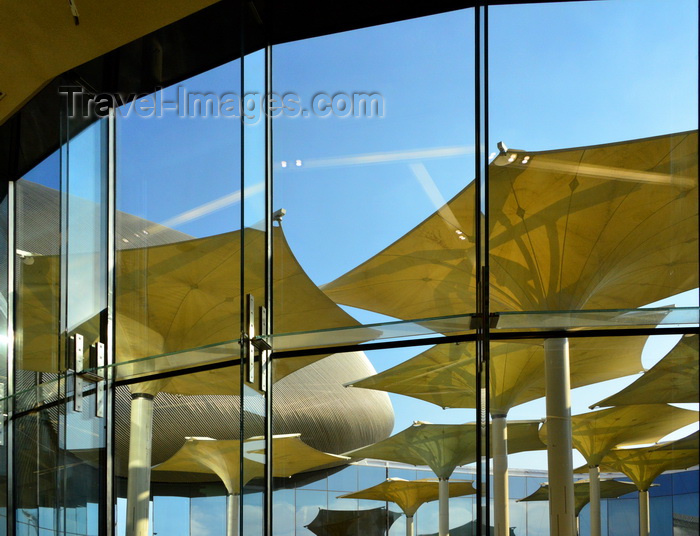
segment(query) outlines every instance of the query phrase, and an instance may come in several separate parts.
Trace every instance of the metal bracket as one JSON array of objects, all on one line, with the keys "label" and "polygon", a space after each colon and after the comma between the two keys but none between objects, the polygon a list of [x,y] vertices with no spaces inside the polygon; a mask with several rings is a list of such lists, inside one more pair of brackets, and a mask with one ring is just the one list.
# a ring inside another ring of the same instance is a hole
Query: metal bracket
[{"label": "metal bracket", "polygon": [[[243,359],[246,363],[249,383],[255,383],[255,354],[257,349],[260,356],[260,387],[261,391],[267,391],[267,365],[272,347],[266,340],[261,337],[256,337],[255,332],[255,308],[253,295],[248,294],[246,298],[246,316],[248,320],[247,331],[242,334],[242,343]],[[260,307],[260,329],[262,334],[266,334],[268,325],[267,311],[265,307]]]},{"label": "metal bracket", "polygon": [[[267,341],[261,338],[257,338],[253,343],[260,352],[260,368],[261,372],[260,383],[260,390],[264,393],[267,389],[268,361],[272,347]],[[261,334],[266,334],[268,331],[268,321],[266,308],[261,306],[260,309],[260,326]]]},{"label": "metal bracket", "polygon": [[[474,330],[482,328],[483,324],[481,316],[477,314],[474,314],[471,316],[469,329]],[[490,329],[496,329],[499,321],[500,317],[498,313],[490,313],[488,317],[488,323]]]},{"label": "metal bracket", "polygon": [[[103,343],[97,342],[90,347],[90,362],[96,369],[98,374],[90,374],[96,379],[95,414],[96,417],[100,418],[104,416],[104,400],[105,384],[104,377],[99,375],[100,373],[104,374],[103,369],[105,362],[105,347]],[[87,373],[82,375],[84,379],[90,380],[86,378]]]},{"label": "metal bracket", "polygon": [[254,355],[255,353],[253,340],[255,336],[255,320],[254,297],[252,294],[247,294],[246,299],[246,316],[248,320],[247,330],[244,334],[243,341],[243,348],[247,364],[248,378],[248,383],[254,383],[255,379],[255,366]]},{"label": "metal bracket", "polygon": [[84,370],[84,340],[83,336],[79,334],[76,334],[70,337],[70,349],[72,354],[73,368],[74,372],[73,376],[74,380],[74,412],[81,412],[83,407],[83,393],[84,381],[80,373]]}]

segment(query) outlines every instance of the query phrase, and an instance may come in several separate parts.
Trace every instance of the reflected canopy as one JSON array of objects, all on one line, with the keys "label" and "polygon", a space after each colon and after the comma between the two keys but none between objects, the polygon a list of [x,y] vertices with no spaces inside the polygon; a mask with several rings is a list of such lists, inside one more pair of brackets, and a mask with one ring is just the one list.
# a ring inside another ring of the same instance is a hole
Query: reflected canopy
[{"label": "reflected canopy", "polygon": [[[474,462],[476,458],[476,424],[435,424],[420,422],[415,422],[412,426],[397,434],[377,443],[345,453],[345,455],[355,459],[372,458],[416,465],[428,465],[439,478],[448,479],[456,467]],[[513,453],[544,449],[546,445],[539,439],[538,432],[540,421],[513,421],[508,424],[508,453]]]},{"label": "reflected canopy", "polygon": [[[602,479],[600,482],[600,498],[615,498],[637,491],[636,484],[625,482],[609,479]],[[577,517],[583,508],[589,503],[590,486],[590,482],[586,480],[580,480],[574,482],[575,504],[575,513]],[[533,494],[521,499],[516,502],[543,501],[549,501],[549,487],[547,483],[543,483]]]},{"label": "reflected canopy", "polygon": [[[350,384],[353,386],[391,392],[425,400],[445,408],[474,408],[476,400],[474,344],[462,343],[436,346],[403,363],[370,377]],[[545,396],[544,351],[542,342],[491,342],[490,361],[490,406],[492,414],[507,414],[512,407]],[[642,370],[641,353],[647,337],[606,337],[591,339],[570,339],[571,387],[578,387],[636,373]],[[616,359],[606,359],[613,354]]]},{"label": "reflected canopy", "polygon": [[306,528],[318,536],[380,536],[386,533],[387,529],[402,515],[383,507],[366,510],[338,510],[320,509],[317,515]]},{"label": "reflected canopy", "polygon": [[[538,152],[504,151],[489,165],[490,251],[491,311],[536,311],[635,308],[698,286],[697,130],[657,137],[589,147]],[[475,192],[473,182],[429,218],[372,258],[322,288],[334,301],[401,319],[411,319],[471,312],[475,304],[473,223]]]},{"label": "reflected canopy", "polygon": [[[369,488],[356,492],[343,495],[337,498],[346,498],[363,499],[393,502],[399,506],[407,517],[413,516],[420,506],[426,502],[430,502],[439,499],[439,482],[434,479],[425,479],[410,481],[398,478],[389,478],[384,482]],[[449,486],[449,496],[454,497],[475,494],[476,492],[471,481],[450,481]]]},{"label": "reflected canopy", "polygon": [[[236,231],[213,236],[131,249],[120,249],[117,253],[116,352],[119,379],[231,359],[239,356],[238,336],[241,319],[240,265],[241,231]],[[281,331],[300,331],[357,325],[356,321],[322,293],[306,275],[289,248],[281,228],[273,227],[273,246],[284,270],[275,270],[274,289],[285,288],[278,296],[281,303],[274,318],[276,328]],[[55,255],[33,256],[34,263],[25,266],[22,289],[26,336],[32,337],[32,354],[26,353],[21,367],[28,370],[56,372],[61,368],[51,353],[55,316],[51,309],[57,299],[60,258]],[[195,374],[185,379],[170,378],[145,391],[161,391],[179,394],[239,394],[239,383],[229,381],[231,374],[215,371]],[[253,229],[245,229],[247,291],[259,295],[263,293],[264,275],[263,256],[264,232]],[[323,356],[308,356],[281,360],[275,367],[276,381]],[[86,340],[86,347],[95,341]]]},{"label": "reflected canopy", "polygon": [[[675,441],[666,442],[649,447],[626,449],[612,449],[602,460],[600,466],[602,471],[620,472],[626,475],[636,484],[639,491],[647,491],[655,479],[665,471],[686,469],[698,464],[699,460],[698,441],[698,436],[697,432],[685,438]],[[588,468],[579,468],[575,472],[585,472]]]},{"label": "reflected canopy", "polygon": [[699,334],[692,334],[682,338],[670,352],[632,384],[615,394],[595,404],[591,408],[600,407],[655,403],[699,403]]},{"label": "reflected canopy", "polygon": [[[665,404],[629,406],[611,408],[572,416],[572,439],[574,447],[580,452],[591,466],[599,466],[607,453],[614,448],[655,442],[676,430],[698,421],[698,412],[679,408]],[[545,442],[547,437],[547,422],[540,430],[540,436]]]},{"label": "reflected canopy", "polygon": [[[239,440],[215,440],[207,438],[187,438],[182,447],[169,459],[153,468],[154,471],[167,471],[215,474],[222,480],[230,494],[240,494],[241,449],[243,449],[243,474],[247,482],[264,474],[264,438],[260,437],[244,440],[242,446]],[[345,457],[324,453],[306,445],[300,438],[300,434],[273,435],[273,477],[288,477],[297,473],[344,464],[349,460]]]}]

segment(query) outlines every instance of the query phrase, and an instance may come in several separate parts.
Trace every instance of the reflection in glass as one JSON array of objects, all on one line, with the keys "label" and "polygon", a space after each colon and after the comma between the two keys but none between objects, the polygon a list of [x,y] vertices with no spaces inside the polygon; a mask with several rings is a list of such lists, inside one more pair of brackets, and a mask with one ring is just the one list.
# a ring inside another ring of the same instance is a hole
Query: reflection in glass
[{"label": "reflection in glass", "polygon": [[57,151],[15,183],[15,239],[16,243],[15,272],[16,307],[15,316],[15,392],[23,394],[16,399],[15,410],[21,410],[52,399],[56,393],[56,386],[43,391],[27,390],[36,385],[55,379],[60,368],[58,335],[60,302],[59,298],[60,274],[60,193],[61,183],[60,156]]},{"label": "reflection in glass", "polygon": [[[204,116],[165,115],[159,118],[138,116],[119,109],[117,115],[116,315],[116,361],[121,362],[237,339],[240,334],[240,285],[234,274],[240,274],[240,226],[240,124],[236,121]],[[131,385],[131,395],[123,391],[117,395],[117,404],[131,405],[131,431],[121,435],[130,439],[129,448],[122,439],[117,448],[118,476],[127,477],[125,458],[130,460],[127,491],[127,533],[144,536],[148,533],[148,501],[151,464],[166,459],[167,449],[181,445],[192,432],[192,421],[197,407],[217,405],[220,412],[232,414],[229,423],[237,422],[240,414],[238,397],[214,399],[192,398],[197,394],[240,394],[237,369],[227,368],[217,373],[218,384],[198,384],[197,379],[171,387],[173,392],[189,395],[187,399],[179,399],[161,392],[165,386],[152,381]],[[231,62],[187,81],[188,90],[227,91],[240,79],[240,62]],[[150,361],[150,366],[139,365],[138,373],[151,372],[194,363],[198,357],[187,354],[180,364],[177,358]],[[178,88],[172,87],[162,91],[159,98],[176,102]],[[230,358],[232,353],[214,352],[214,360]],[[237,433],[239,425],[231,424],[224,437]],[[212,354],[199,355],[199,363],[212,361]],[[220,275],[207,279],[213,267],[220,271]],[[126,377],[134,372],[128,368],[121,371]],[[158,449],[167,444],[165,453]]]},{"label": "reflection in glass", "polygon": [[[290,90],[302,96],[317,94],[321,87],[338,93],[367,90],[380,101],[379,112],[370,117],[360,107],[359,96],[350,115],[332,111],[322,118],[309,107],[297,117],[283,116],[274,121],[274,210],[285,209],[281,224],[291,248],[303,269],[334,301],[399,318],[410,318],[397,311],[375,308],[358,298],[367,295],[356,289],[341,298],[335,279],[372,257],[378,278],[405,277],[404,269],[427,279],[431,291],[421,298],[412,295],[414,286],[403,285],[403,304],[414,304],[410,319],[473,312],[474,300],[466,300],[458,308],[442,307],[433,299],[468,287],[472,278],[473,258],[461,247],[446,264],[462,267],[453,280],[444,280],[448,269],[433,253],[448,244],[469,244],[474,220],[473,193],[437,216],[423,237],[429,253],[423,259],[413,255],[413,265],[405,267],[407,251],[392,243],[467,186],[473,179],[473,130],[470,119],[473,108],[473,10],[464,10],[275,46],[274,89],[282,94]],[[298,310],[302,303],[280,304],[277,300],[286,293],[284,286],[275,296],[277,314]],[[352,310],[355,321],[348,319],[346,325],[376,321],[377,316]],[[358,63],[357,50],[373,50]],[[459,115],[448,105],[437,105],[444,102],[460,107]],[[284,264],[276,263],[275,270],[285,270]]]}]

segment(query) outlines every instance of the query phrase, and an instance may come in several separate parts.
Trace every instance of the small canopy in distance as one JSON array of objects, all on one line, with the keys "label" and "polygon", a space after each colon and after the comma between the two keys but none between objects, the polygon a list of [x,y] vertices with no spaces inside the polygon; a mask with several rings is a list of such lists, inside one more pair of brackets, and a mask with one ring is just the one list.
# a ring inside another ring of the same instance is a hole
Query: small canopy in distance
[{"label": "small canopy in distance", "polygon": [[[615,498],[637,491],[636,484],[629,482],[624,482],[611,479],[600,479],[600,498]],[[590,482],[587,480],[579,480],[574,482],[575,506],[575,513],[577,517],[581,511],[590,500]],[[517,500],[517,502],[542,501],[549,501],[549,488],[547,483],[543,483],[534,493],[522,499]]]},{"label": "small canopy in distance", "polygon": [[[678,429],[697,421],[699,413],[696,411],[678,408],[667,404],[624,406],[605,409],[572,416],[572,445],[584,456],[590,467],[598,466],[606,454],[615,447],[653,443]],[[547,422],[540,428],[540,436],[545,442],[547,437]]]},{"label": "small canopy in distance", "polygon": [[[399,478],[389,478],[385,481],[367,489],[339,496],[338,498],[347,498],[375,500],[393,502],[399,506],[407,517],[413,516],[421,504],[439,499],[439,482],[434,479],[424,479],[411,481]],[[449,482],[449,497],[455,497],[477,493],[471,481],[454,481]]]},{"label": "small canopy in distance", "polygon": [[[665,471],[686,469],[699,463],[698,433],[696,432],[684,438],[647,447],[627,449],[613,449],[604,457],[600,464],[600,470],[607,472],[620,472],[626,475],[636,484],[639,491],[647,491],[655,479]],[[588,472],[588,468],[584,466],[577,469],[573,472],[579,473]]]},{"label": "small canopy in distance", "polygon": [[[240,492],[240,473],[241,449],[243,449],[244,483],[264,475],[264,450],[265,440],[261,437],[255,437],[243,441],[243,446],[239,440],[216,440],[209,438],[187,438],[183,446],[169,459],[153,468],[154,471],[168,471],[216,474],[224,483],[229,494],[236,494]],[[272,464],[274,477],[288,477],[298,473],[340,465],[348,462],[348,458],[319,451],[305,444],[300,438],[300,434],[273,435],[273,457]]]},{"label": "small canopy in distance", "polygon": [[[416,421],[413,425],[395,435],[374,444],[345,453],[345,455],[355,459],[372,458],[416,465],[428,465],[439,478],[448,479],[456,467],[474,462],[476,458],[476,423],[458,424],[434,424]],[[508,454],[546,448],[538,436],[539,421],[515,421],[508,424]]]}]

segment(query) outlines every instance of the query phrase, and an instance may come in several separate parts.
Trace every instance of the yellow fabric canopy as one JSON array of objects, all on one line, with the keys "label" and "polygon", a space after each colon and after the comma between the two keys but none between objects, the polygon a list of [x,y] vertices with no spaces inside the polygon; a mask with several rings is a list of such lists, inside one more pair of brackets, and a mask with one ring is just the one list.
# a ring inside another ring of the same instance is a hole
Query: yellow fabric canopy
[{"label": "yellow fabric canopy", "polygon": [[661,403],[697,403],[699,399],[699,334],[693,334],[683,337],[671,351],[662,359],[633,383],[617,393],[597,403],[591,407],[618,406],[636,404]]},{"label": "yellow fabric canopy", "polygon": [[[350,384],[353,386],[391,392],[425,400],[445,408],[474,408],[476,403],[475,382],[475,360],[473,343],[438,345],[401,364],[373,376]],[[544,361],[544,351],[541,341],[492,342],[490,352],[490,406],[492,415],[506,414],[512,407],[545,396]],[[570,365],[571,387],[578,387],[635,373],[642,369],[640,356],[647,337],[607,337],[594,339],[574,338],[570,340]]]},{"label": "yellow fabric canopy", "polygon": [[[215,440],[208,438],[187,438],[182,447],[169,459],[153,468],[154,471],[167,471],[215,474],[223,481],[229,494],[240,492],[240,468],[241,442],[237,440]],[[347,462],[348,458],[319,451],[305,444],[300,438],[300,434],[273,435],[273,477],[287,477],[302,472],[339,465]],[[264,475],[264,438],[246,439],[243,443],[244,484],[253,479]]]},{"label": "yellow fabric canopy", "polygon": [[[240,267],[241,231],[149,247],[118,250],[116,259],[117,275],[115,327],[116,356],[118,377],[127,378],[235,358],[240,352],[237,340],[240,334],[241,310]],[[274,275],[275,305],[274,322],[276,333],[357,325],[356,321],[322,293],[304,272],[289,248],[281,228],[275,227],[273,231],[273,245],[280,268]],[[23,353],[18,369],[51,372],[62,370],[51,349],[54,343],[59,273],[57,256],[36,256],[32,264],[23,267],[21,311],[25,335],[30,342]],[[141,390],[152,392],[164,391],[179,394],[238,394],[239,384],[236,370],[226,369],[165,380]],[[257,304],[261,306],[264,283],[264,232],[247,228],[244,232],[246,257],[246,293],[255,294]],[[275,381],[279,379],[324,356],[283,359],[275,366]],[[86,340],[86,347],[94,341]]]},{"label": "yellow fabric canopy", "polygon": [[[698,421],[699,412],[679,408],[665,404],[626,406],[606,409],[572,416],[572,444],[584,457],[590,466],[598,466],[609,451],[616,447],[653,443],[682,427]],[[547,422],[540,430],[540,438],[546,442],[547,438]]]},{"label": "yellow fabric canopy", "polygon": [[[397,504],[407,516],[413,516],[422,504],[439,499],[439,482],[434,479],[425,479],[410,481],[399,478],[390,478],[379,484],[363,490],[339,496],[338,498],[348,498],[387,501]],[[475,494],[476,490],[470,481],[453,481],[449,482],[449,496],[454,497]]]},{"label": "yellow fabric canopy", "polygon": [[[416,421],[412,426],[380,442],[345,453],[345,455],[355,459],[372,458],[416,465],[428,465],[439,478],[449,478],[456,467],[474,462],[476,458],[476,424],[434,424]],[[514,453],[535,450],[540,450],[545,448],[537,433],[540,421],[516,421],[508,423],[508,453]]]},{"label": "yellow fabric canopy", "polygon": [[[697,130],[639,140],[579,148],[539,152],[510,151],[501,154],[489,165],[490,211],[489,219],[491,307],[492,311],[536,311],[634,308],[698,286],[698,155]],[[473,221],[475,190],[472,183],[426,220],[372,258],[322,288],[335,302],[374,311],[403,320],[473,312],[475,308]]]},{"label": "yellow fabric canopy", "polygon": [[[601,471],[614,472],[621,472],[630,478],[636,485],[639,491],[647,491],[655,479],[665,471],[686,469],[698,464],[700,460],[700,452],[698,448],[698,434],[697,432],[685,438],[648,447],[627,449],[614,449],[607,453],[600,464]],[[587,467],[577,468],[575,472],[588,472]]]},{"label": "yellow fabric canopy", "polygon": [[664,442],[656,446],[658,450],[696,450],[699,448],[699,443],[700,431],[696,431],[683,438],[677,440]]},{"label": "yellow fabric canopy", "polygon": [[[636,485],[630,482],[625,482],[609,479],[600,479],[600,498],[614,498],[637,491]],[[586,480],[579,480],[574,482],[575,506],[575,515],[578,516],[583,508],[590,502],[590,481]],[[521,499],[516,502],[543,501],[549,501],[549,487],[547,483],[543,483],[533,494]]]}]

